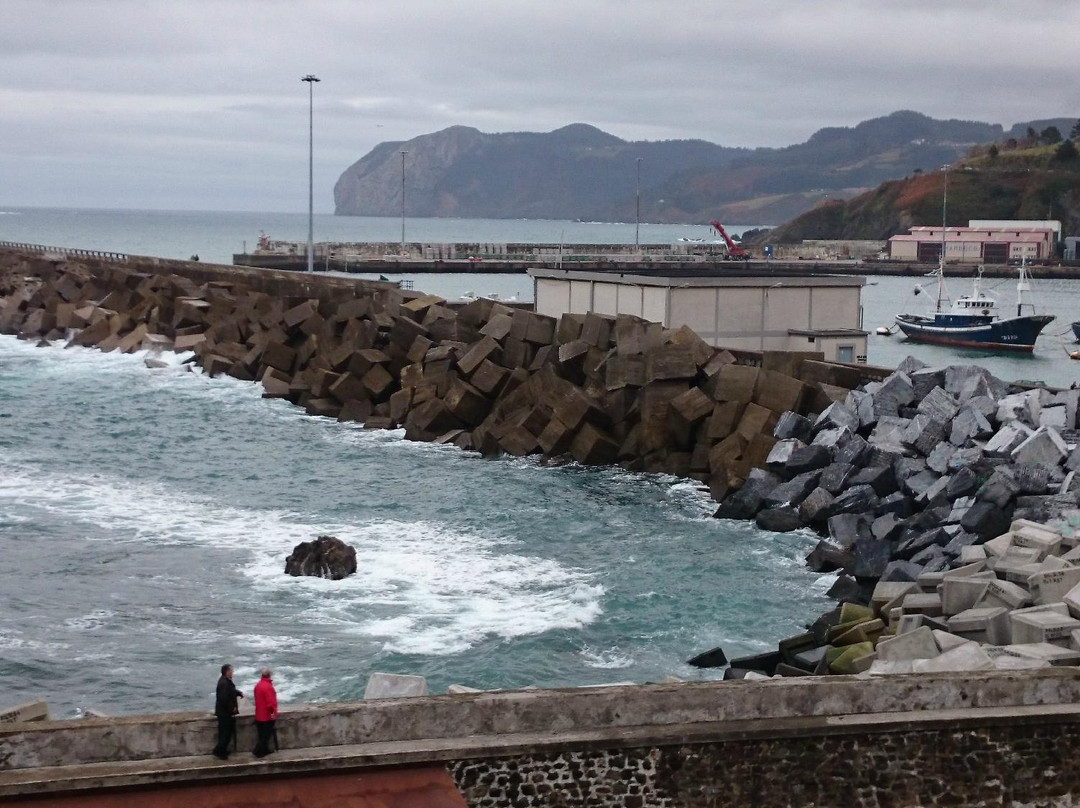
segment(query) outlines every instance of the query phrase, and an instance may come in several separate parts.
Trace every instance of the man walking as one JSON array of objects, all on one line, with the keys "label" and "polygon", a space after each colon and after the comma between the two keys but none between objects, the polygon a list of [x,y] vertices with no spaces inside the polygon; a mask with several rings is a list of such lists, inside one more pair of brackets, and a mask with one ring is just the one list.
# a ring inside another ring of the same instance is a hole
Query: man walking
[{"label": "man walking", "polygon": [[257,734],[257,744],[253,751],[255,756],[260,758],[270,753],[270,740],[275,737],[275,723],[278,713],[278,705],[276,695],[271,676],[272,672],[268,667],[264,667],[261,672],[261,677],[254,689],[255,719]]},{"label": "man walking", "polygon": [[238,698],[244,698],[232,681],[233,669],[231,665],[225,663],[221,668],[221,674],[216,688],[215,714],[218,724],[218,740],[213,752],[214,756],[225,761],[228,757],[228,747],[230,742],[235,734],[236,716],[238,712]]}]

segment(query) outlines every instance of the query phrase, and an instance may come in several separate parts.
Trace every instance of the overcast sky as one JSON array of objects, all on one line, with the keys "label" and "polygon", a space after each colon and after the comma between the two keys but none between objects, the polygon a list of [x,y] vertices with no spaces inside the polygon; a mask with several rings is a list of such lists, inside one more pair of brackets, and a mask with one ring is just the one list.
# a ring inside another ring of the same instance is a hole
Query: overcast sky
[{"label": "overcast sky", "polygon": [[624,139],[700,138],[733,147],[801,143],[821,126],[849,125],[899,109],[1010,125],[1023,119],[1080,116],[1080,4],[1069,0],[905,0],[413,0],[0,0],[0,205],[232,210],[307,210],[308,88],[299,77],[315,73],[315,210],[333,212],[332,186],[341,172],[382,140],[404,140],[460,123],[488,132],[547,131],[575,122],[589,123]]}]

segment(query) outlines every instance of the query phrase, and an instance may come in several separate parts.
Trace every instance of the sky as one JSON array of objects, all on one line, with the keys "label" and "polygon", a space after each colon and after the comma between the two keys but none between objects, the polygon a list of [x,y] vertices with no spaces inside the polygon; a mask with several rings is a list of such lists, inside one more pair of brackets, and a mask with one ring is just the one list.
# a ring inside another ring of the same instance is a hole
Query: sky
[{"label": "sky", "polygon": [[589,123],[626,140],[699,138],[727,146],[780,146],[803,141],[822,126],[847,126],[904,108],[931,115],[1004,124],[1040,118],[1080,117],[1080,83],[1077,79],[1080,3],[1067,0],[601,0],[11,0],[0,0],[0,206],[90,207],[307,212],[309,86],[300,77],[314,73],[314,191],[316,212],[333,213],[333,184],[343,171],[381,141],[402,141],[458,124],[488,132],[549,131],[571,123]]}]

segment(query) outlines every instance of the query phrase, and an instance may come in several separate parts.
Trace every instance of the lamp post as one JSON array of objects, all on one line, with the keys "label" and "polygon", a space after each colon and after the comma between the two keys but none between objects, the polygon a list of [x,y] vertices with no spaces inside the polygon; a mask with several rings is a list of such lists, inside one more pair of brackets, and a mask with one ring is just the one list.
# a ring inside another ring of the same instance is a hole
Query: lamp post
[{"label": "lamp post", "polygon": [[635,231],[635,247],[638,248],[640,244],[639,236],[640,226],[640,180],[642,157],[636,158],[636,208]]},{"label": "lamp post", "polygon": [[400,248],[403,255],[405,248],[405,157],[408,152],[405,150],[401,150],[401,242]]},{"label": "lamp post", "polygon": [[314,272],[313,211],[313,84],[321,80],[312,74],[308,74],[300,79],[308,84],[309,88],[309,221],[307,255],[307,271]]}]

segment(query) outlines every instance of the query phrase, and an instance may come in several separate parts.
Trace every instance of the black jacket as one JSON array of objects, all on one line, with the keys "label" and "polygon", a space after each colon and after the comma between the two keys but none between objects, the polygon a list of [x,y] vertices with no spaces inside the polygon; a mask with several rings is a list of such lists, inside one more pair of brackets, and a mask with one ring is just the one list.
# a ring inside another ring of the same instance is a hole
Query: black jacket
[{"label": "black jacket", "polygon": [[217,685],[216,690],[215,716],[232,716],[238,714],[238,707],[237,700],[240,694],[236,687],[230,678],[223,675],[219,678]]}]

